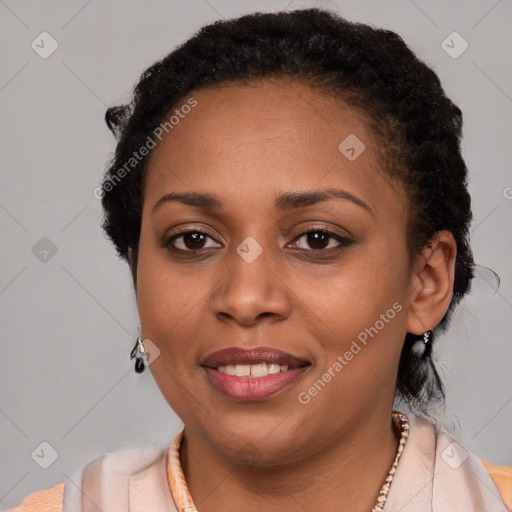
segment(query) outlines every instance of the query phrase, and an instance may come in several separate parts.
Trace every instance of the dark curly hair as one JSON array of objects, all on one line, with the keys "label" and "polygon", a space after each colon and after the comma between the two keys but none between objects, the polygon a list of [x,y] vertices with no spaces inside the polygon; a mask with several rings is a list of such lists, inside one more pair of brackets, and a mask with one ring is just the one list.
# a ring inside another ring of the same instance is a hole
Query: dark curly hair
[{"label": "dark curly hair", "polygon": [[[130,104],[108,108],[105,118],[117,141],[115,153],[102,181],[101,198],[104,211],[103,229],[114,244],[120,257],[129,262],[135,284],[147,156],[140,157],[138,151],[147,144],[155,130],[192,91],[226,85],[245,85],[260,79],[289,78],[339,98],[364,114],[375,136],[385,172],[402,184],[409,198],[408,245],[411,255],[428,246],[437,231],[446,230],[452,233],[457,244],[453,297],[449,309],[433,333],[432,340],[439,331],[445,329],[454,308],[469,289],[475,268],[468,239],[469,225],[471,221],[470,197],[467,190],[467,170],[460,151],[462,112],[445,95],[439,79],[432,69],[417,58],[396,33],[349,21],[329,11],[313,8],[288,12],[256,13],[210,24],[144,72],[135,88]],[[432,342],[421,356],[412,349],[419,336],[407,333],[397,375],[397,395],[414,407],[442,401],[444,397],[443,385],[432,360]]]}]

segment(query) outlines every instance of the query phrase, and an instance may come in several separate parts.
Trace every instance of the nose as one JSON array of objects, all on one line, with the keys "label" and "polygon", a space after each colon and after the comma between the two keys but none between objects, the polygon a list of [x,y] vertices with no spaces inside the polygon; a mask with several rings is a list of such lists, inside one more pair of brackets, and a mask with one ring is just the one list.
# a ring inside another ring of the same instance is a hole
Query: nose
[{"label": "nose", "polygon": [[212,292],[211,306],[216,317],[223,322],[231,320],[246,326],[253,325],[263,320],[271,322],[282,320],[289,317],[291,308],[290,291],[285,282],[284,273],[279,271],[278,265],[275,260],[271,260],[269,252],[264,250],[254,261],[245,259],[234,251],[226,265],[224,276]]}]

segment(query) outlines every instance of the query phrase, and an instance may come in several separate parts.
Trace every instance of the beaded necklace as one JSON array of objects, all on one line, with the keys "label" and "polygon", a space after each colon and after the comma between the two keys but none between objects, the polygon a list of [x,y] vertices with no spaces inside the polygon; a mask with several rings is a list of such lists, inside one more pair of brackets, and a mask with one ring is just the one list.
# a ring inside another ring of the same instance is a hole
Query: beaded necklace
[{"label": "beaded necklace", "polygon": [[409,434],[409,424],[407,416],[405,414],[397,412],[393,412],[392,415],[396,428],[400,431],[400,438],[395,459],[380,491],[375,504],[371,512],[382,512],[384,508],[395,473]]}]

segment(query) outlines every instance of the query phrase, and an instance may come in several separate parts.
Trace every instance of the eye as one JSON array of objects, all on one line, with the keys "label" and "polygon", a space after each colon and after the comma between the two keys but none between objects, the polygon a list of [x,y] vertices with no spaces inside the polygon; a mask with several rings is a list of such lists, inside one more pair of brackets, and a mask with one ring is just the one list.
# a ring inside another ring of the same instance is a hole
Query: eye
[{"label": "eye", "polygon": [[[336,250],[347,246],[351,244],[353,241],[335,232],[323,229],[313,229],[302,233],[302,234],[295,239],[299,241],[305,237],[305,243],[314,251],[319,251],[332,249]],[[307,250],[307,247],[299,247],[299,248]]]},{"label": "eye", "polygon": [[204,249],[208,249],[220,245],[206,245],[207,239],[214,240],[208,233],[196,230],[189,230],[187,231],[183,231],[172,236],[165,241],[165,246],[171,246],[176,249],[181,251],[188,252]]},{"label": "eye", "polygon": [[[335,232],[324,229],[311,229],[300,234],[296,239],[298,248],[308,250],[308,252],[315,251],[321,251],[330,252],[330,250],[339,250],[351,244],[352,240]],[[223,247],[214,241],[213,237],[204,231],[196,230],[187,230],[175,234],[165,240],[163,245],[184,252],[190,252],[199,251],[216,247]],[[305,239],[301,247],[300,240]],[[310,249],[304,246],[304,242]],[[208,240],[210,240],[210,244],[208,246]]]}]

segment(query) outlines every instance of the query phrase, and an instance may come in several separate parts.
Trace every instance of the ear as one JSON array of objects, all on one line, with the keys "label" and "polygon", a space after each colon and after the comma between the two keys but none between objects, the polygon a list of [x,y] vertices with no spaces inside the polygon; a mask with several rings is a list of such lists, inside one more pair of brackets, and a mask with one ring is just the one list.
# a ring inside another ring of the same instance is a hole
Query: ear
[{"label": "ear", "polygon": [[408,314],[407,331],[413,334],[420,335],[438,325],[447,311],[452,297],[455,271],[455,263],[457,248],[453,235],[448,231],[441,231],[436,233],[430,244],[426,247],[415,258],[413,262],[413,272],[411,277],[410,306]]}]

